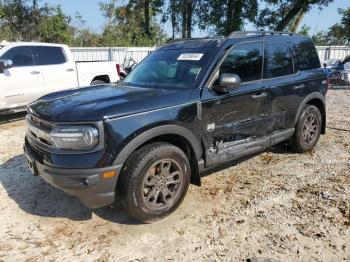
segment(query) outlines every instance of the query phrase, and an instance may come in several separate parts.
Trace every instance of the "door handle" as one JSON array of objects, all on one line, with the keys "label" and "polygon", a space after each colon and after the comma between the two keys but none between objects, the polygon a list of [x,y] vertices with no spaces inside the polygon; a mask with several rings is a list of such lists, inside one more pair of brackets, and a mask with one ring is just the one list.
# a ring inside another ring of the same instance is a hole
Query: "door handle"
[{"label": "door handle", "polygon": [[31,74],[35,75],[40,74],[40,71],[32,71]]},{"label": "door handle", "polygon": [[73,72],[75,70],[71,68],[70,68],[65,71],[69,72]]},{"label": "door handle", "polygon": [[297,90],[305,88],[305,84],[301,84],[301,85],[294,86],[293,89],[296,90]]},{"label": "door handle", "polygon": [[251,98],[257,100],[266,98],[266,97],[269,95],[265,92],[262,93],[257,95],[252,95]]}]

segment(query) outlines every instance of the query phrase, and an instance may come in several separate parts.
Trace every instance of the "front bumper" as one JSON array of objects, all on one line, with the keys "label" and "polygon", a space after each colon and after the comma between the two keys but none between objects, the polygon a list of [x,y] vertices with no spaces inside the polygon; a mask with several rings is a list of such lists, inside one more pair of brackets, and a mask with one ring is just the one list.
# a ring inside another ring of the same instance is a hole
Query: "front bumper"
[{"label": "front bumper", "polygon": [[[66,192],[67,193],[76,197],[86,206],[90,208],[96,208],[113,204],[115,200],[115,192],[118,175],[122,169],[122,165],[116,165],[102,168],[84,169],[77,169],[59,168],[47,165],[43,163],[32,148],[26,143],[24,147],[24,151],[29,167],[34,175],[38,175],[51,185]],[[106,178],[103,177],[103,173],[113,171],[114,170],[116,175]]]}]

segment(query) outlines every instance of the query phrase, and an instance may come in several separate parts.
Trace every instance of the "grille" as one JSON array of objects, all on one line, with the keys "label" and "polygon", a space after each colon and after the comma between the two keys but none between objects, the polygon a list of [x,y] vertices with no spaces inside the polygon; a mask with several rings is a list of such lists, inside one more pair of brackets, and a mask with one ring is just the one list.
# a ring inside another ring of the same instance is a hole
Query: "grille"
[{"label": "grille", "polygon": [[30,134],[31,140],[35,145],[35,146],[40,148],[45,147],[52,147],[52,144],[50,136],[50,132],[53,128],[55,125],[46,121],[44,121],[32,115],[28,115],[27,117],[28,133]]},{"label": "grille", "polygon": [[53,129],[55,125],[49,122],[45,121],[42,120],[32,115],[30,115],[30,120],[37,125],[47,129],[51,131]]}]

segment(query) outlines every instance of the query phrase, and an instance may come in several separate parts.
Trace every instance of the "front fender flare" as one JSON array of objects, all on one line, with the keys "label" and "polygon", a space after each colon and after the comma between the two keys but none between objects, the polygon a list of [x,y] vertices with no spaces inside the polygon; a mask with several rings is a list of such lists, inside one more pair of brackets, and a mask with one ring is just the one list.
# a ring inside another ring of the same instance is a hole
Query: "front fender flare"
[{"label": "front fender flare", "polygon": [[201,160],[202,150],[200,144],[197,139],[192,132],[185,128],[181,126],[175,125],[165,125],[163,126],[155,127],[148,130],[140,134],[129,142],[120,152],[115,159],[114,164],[121,164],[126,162],[126,161],[133,152],[142,145],[152,139],[162,135],[178,135],[182,137],[187,140],[194,150],[197,161]]}]

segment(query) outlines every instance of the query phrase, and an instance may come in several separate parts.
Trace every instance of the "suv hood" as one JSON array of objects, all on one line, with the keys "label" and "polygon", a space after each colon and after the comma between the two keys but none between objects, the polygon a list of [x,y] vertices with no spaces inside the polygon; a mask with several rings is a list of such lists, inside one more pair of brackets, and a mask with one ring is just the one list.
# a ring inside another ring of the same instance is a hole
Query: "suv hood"
[{"label": "suv hood", "polygon": [[125,86],[103,85],[63,91],[50,94],[43,97],[29,105],[29,111],[44,120],[55,122],[99,121],[104,119],[118,117],[166,107],[188,102],[191,94],[193,90],[167,90],[151,88],[142,88]]}]

